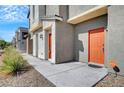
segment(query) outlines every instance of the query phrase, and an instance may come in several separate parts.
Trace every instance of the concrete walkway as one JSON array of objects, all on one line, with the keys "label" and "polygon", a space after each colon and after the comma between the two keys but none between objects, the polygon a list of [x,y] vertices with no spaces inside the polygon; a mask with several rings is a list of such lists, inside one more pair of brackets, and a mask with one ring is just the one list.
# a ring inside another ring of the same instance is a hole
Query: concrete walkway
[{"label": "concrete walkway", "polygon": [[35,69],[48,79],[50,81],[58,87],[88,87],[92,86],[98,82],[100,80],[108,74],[106,73],[108,73],[106,68],[97,68],[89,67],[86,63],[78,62],[74,62],[58,64],[52,64],[48,61],[41,60],[37,58],[27,54],[22,54],[24,58],[28,61],[29,64],[33,65]]}]

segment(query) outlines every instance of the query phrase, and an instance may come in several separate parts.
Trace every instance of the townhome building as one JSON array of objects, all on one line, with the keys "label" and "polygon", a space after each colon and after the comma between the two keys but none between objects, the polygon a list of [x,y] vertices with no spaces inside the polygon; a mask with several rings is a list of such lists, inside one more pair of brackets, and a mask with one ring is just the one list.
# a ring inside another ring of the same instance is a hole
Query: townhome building
[{"label": "townhome building", "polygon": [[73,61],[77,61],[84,62],[89,64],[91,63],[101,65],[107,67],[110,72],[112,72],[112,69],[110,69],[109,64],[110,60],[114,60],[117,64],[120,69],[120,75],[124,75],[124,43],[123,44],[124,38],[124,25],[123,27],[124,21],[124,6],[118,5],[66,5],[31,5],[30,8],[29,15],[28,15],[30,27],[29,28],[30,39],[28,40],[32,40],[32,55],[39,58],[47,60],[54,64],[59,63]]},{"label": "townhome building", "polygon": [[[67,17],[67,6],[63,6],[55,5],[56,6],[50,5],[46,6],[40,5],[42,6],[30,6],[30,17],[29,15],[30,23],[30,31],[29,31],[33,40],[33,56],[40,57],[38,58],[50,60],[53,63],[59,63],[71,60],[73,60],[73,39],[74,37],[73,28],[70,24],[66,23]],[[68,55],[67,53],[68,50]]]},{"label": "townhome building", "polygon": [[26,40],[26,36],[28,33],[28,28],[23,27],[19,27],[16,32],[15,39],[16,43],[15,41],[16,47],[20,52],[26,52],[26,43],[27,45]]},{"label": "townhome building", "polygon": [[17,48],[16,47],[16,40],[15,36],[14,36],[11,43],[13,47]]}]

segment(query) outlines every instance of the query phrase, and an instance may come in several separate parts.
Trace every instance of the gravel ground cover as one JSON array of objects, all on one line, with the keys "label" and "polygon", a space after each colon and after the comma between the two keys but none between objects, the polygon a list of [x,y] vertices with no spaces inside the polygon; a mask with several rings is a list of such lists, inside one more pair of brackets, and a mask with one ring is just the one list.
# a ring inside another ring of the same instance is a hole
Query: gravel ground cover
[{"label": "gravel ground cover", "polygon": [[[0,74],[0,87],[52,87],[56,86],[49,81],[43,76],[38,72],[31,66],[29,64],[27,65],[31,68],[29,70],[21,74],[22,75],[14,76],[8,75]],[[0,66],[2,62],[2,56],[0,56]]]},{"label": "gravel ground cover", "polygon": [[111,73],[108,73],[108,74],[104,79],[97,83],[95,87],[124,87],[124,77],[119,75],[116,77],[115,78],[115,74]]}]

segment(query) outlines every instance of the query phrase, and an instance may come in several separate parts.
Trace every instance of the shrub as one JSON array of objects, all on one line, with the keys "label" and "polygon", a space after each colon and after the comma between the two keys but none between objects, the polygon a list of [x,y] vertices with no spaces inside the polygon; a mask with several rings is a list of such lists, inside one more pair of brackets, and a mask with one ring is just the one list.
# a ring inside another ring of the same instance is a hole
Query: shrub
[{"label": "shrub", "polygon": [[16,75],[25,69],[26,63],[22,56],[21,56],[19,52],[16,51],[16,49],[10,46],[11,47],[5,48],[5,51],[3,57],[3,64],[0,69],[0,71],[5,73],[8,74],[12,74]]},{"label": "shrub", "polygon": [[6,40],[0,40],[0,48],[3,49],[11,45],[10,43],[5,41]]}]

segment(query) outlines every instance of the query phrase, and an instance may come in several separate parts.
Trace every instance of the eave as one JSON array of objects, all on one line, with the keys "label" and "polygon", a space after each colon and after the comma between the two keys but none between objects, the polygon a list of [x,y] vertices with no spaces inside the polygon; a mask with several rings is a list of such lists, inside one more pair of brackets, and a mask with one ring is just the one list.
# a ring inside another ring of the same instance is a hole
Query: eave
[{"label": "eave", "polygon": [[102,15],[107,14],[107,5],[99,5],[101,6],[97,6],[89,10],[78,15],[67,20],[68,23],[73,24],[77,24],[91,19]]},{"label": "eave", "polygon": [[30,29],[29,31],[31,32],[35,32],[42,27],[42,23],[40,22],[34,24],[33,25]]}]

